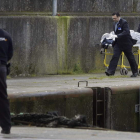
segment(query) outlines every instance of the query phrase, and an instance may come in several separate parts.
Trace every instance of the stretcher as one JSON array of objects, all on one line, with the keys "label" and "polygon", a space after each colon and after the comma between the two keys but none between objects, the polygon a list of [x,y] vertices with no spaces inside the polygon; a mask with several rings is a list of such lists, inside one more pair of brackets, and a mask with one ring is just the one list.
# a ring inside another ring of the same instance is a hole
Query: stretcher
[{"label": "stretcher", "polygon": [[[115,40],[114,35],[115,35],[113,30],[112,32],[103,34],[102,38],[101,36],[101,41],[100,41],[102,45],[103,51],[104,49],[103,53],[105,54],[104,57],[105,55],[104,60],[104,64],[106,67],[107,68],[108,68],[110,60],[111,60],[113,53],[112,49],[113,51],[112,45],[110,41],[110,39],[113,40]],[[137,62],[138,66],[138,73],[140,76],[140,33],[133,31],[135,30],[130,30],[130,32],[132,39],[136,41],[135,43],[137,44],[133,45],[133,53]],[[128,59],[125,59],[125,57],[124,52],[122,52],[119,62],[117,66],[118,67],[120,67],[120,74],[123,75],[127,75],[128,73],[128,69],[130,68],[129,63],[127,63],[124,61]],[[107,62],[107,57],[110,56],[111,56],[111,59],[110,57],[109,62]],[[102,53],[101,50],[100,53]]]},{"label": "stretcher", "polygon": [[[120,62],[119,66],[118,64],[117,67],[120,67],[120,74],[123,75],[127,75],[128,73],[128,68],[130,68],[130,66],[126,65],[124,61],[125,60],[125,56],[123,51],[121,55],[119,62]],[[140,76],[140,44],[137,44],[133,45],[133,50],[134,48],[133,52],[134,56],[138,57],[137,58],[138,69],[138,73]],[[109,49],[105,49],[104,54],[104,64],[107,69],[109,65],[107,62],[107,56],[112,56],[113,54],[114,53],[110,51],[111,49],[110,47]]]}]

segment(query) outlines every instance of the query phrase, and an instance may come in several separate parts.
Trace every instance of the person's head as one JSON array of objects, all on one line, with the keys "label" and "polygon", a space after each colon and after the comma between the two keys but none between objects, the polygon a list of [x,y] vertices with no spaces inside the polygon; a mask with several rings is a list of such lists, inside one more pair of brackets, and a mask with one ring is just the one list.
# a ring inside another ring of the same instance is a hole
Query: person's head
[{"label": "person's head", "polygon": [[117,12],[112,14],[112,18],[114,22],[118,22],[120,19],[120,14]]}]

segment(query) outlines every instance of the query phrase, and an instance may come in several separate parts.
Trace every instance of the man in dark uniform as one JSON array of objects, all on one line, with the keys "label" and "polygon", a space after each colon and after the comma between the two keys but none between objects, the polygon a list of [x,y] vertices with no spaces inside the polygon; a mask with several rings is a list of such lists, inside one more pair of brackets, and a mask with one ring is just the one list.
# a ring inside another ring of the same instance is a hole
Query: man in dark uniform
[{"label": "man in dark uniform", "polygon": [[8,94],[7,96],[7,86],[6,82],[7,70],[6,66],[7,62],[11,59],[13,55],[13,51],[12,40],[9,34],[10,33],[8,33],[4,30],[0,29],[0,125],[2,129],[1,133],[6,134],[10,134],[11,124],[10,111],[9,106],[9,102],[7,98]]},{"label": "man in dark uniform", "polygon": [[115,73],[116,68],[119,60],[119,58],[122,52],[123,51],[127,58],[129,62],[132,72],[131,78],[132,77],[137,77],[138,73],[137,74],[138,70],[138,67],[135,60],[134,56],[132,52],[133,43],[132,41],[132,37],[131,37],[129,28],[128,24],[126,20],[121,18],[119,13],[114,13],[112,14],[112,18],[114,22],[114,24],[113,28],[115,35],[114,34],[115,38],[115,41],[113,45],[113,55],[108,68],[106,72],[105,72],[107,76],[114,75]]}]

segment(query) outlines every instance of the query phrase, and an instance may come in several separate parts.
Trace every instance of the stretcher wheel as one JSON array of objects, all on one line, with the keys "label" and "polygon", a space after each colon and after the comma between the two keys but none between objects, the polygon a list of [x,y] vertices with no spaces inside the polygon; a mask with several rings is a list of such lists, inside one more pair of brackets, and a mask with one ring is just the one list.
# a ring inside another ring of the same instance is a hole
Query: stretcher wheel
[{"label": "stretcher wheel", "polygon": [[121,70],[120,68],[120,74],[123,75],[127,75],[128,74],[128,70],[126,68],[122,68]]},{"label": "stretcher wheel", "polygon": [[106,72],[108,69],[108,67],[106,67]]},{"label": "stretcher wheel", "polygon": [[140,68],[138,71],[138,75],[140,76]]}]

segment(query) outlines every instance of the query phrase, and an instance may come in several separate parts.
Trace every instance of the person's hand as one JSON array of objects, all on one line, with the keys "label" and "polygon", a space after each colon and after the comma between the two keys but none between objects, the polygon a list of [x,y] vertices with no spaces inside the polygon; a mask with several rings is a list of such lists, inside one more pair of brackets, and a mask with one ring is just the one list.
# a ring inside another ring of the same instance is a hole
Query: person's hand
[{"label": "person's hand", "polygon": [[119,37],[116,35],[112,35],[113,40],[115,41],[116,37],[117,38]]}]

